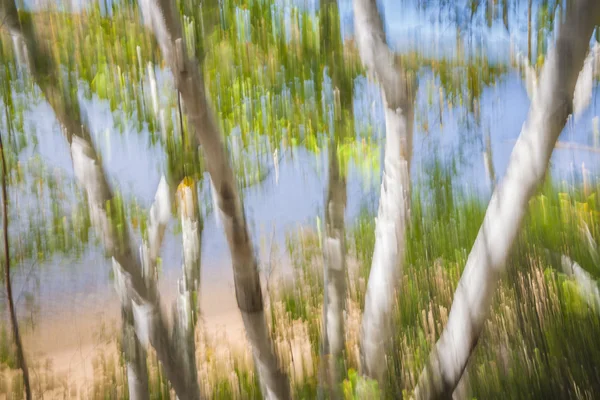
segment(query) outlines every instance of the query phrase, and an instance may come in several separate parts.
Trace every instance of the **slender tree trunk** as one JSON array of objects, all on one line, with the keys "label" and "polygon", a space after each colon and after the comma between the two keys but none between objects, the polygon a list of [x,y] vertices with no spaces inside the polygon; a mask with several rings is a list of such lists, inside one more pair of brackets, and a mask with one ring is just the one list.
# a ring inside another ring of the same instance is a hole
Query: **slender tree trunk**
[{"label": "slender tree trunk", "polygon": [[21,339],[12,291],[10,271],[10,253],[8,227],[8,206],[7,183],[7,168],[5,158],[4,149],[1,136],[0,137],[0,154],[2,165],[2,191],[3,213],[3,236],[4,240],[5,274],[5,283],[11,323],[16,350],[17,360],[18,365],[22,372],[23,382],[25,390],[26,399],[31,400],[32,396],[28,369],[24,354],[23,345]]},{"label": "slender tree trunk", "polygon": [[122,320],[121,335],[121,348],[123,352],[126,366],[127,374],[129,398],[133,400],[142,400],[149,399],[149,392],[147,362],[147,352],[145,347],[140,343],[135,332],[134,319],[134,314],[129,302],[127,305],[122,304],[121,309]]},{"label": "slender tree trunk", "polygon": [[[165,178],[161,177],[154,200],[149,213],[148,234],[148,240],[140,246],[142,273],[147,285],[151,285],[158,279],[157,268],[157,260],[166,228],[170,218],[171,203],[170,198],[170,190]],[[145,348],[140,342],[135,331],[134,316],[130,300],[122,303],[122,349],[124,353],[127,370],[129,395],[129,399],[149,399],[149,390],[147,364],[147,353]],[[127,297],[126,292],[122,295]]]},{"label": "slender tree trunk", "polygon": [[530,66],[531,65],[533,64],[532,57],[532,47],[531,43],[532,33],[532,0],[528,0],[528,18],[527,39],[527,58]]},{"label": "slender tree trunk", "polygon": [[151,24],[164,57],[173,73],[175,82],[185,104],[189,122],[194,128],[198,141],[203,148],[206,165],[216,192],[222,223],[227,237],[232,259],[236,297],[249,341],[251,345],[263,393],[266,398],[281,399],[290,398],[290,388],[288,378],[281,368],[275,353],[274,344],[270,337],[264,312],[264,307],[257,261],[249,234],[242,202],[240,198],[226,148],[223,142],[206,94],[202,75],[196,60],[187,57],[180,17],[169,0],[140,0],[145,21]]},{"label": "slender tree trunk", "polygon": [[354,0],[355,27],[358,46],[362,62],[370,73],[374,74],[381,85],[386,125],[386,133],[384,167],[375,236],[376,240],[372,264],[367,287],[361,334],[361,366],[365,374],[382,382],[386,371],[386,356],[391,335],[391,315],[400,281],[405,254],[405,232],[409,220],[410,198],[410,169],[414,110],[415,82],[408,77],[402,67],[396,64],[393,55],[387,47],[383,26],[375,0]]},{"label": "slender tree trunk", "polygon": [[555,143],[572,111],[574,89],[588,49],[588,44],[595,25],[600,21],[600,3],[595,0],[578,0],[571,4],[562,23],[555,47],[551,52],[543,68],[537,93],[533,98],[528,117],[512,153],[506,175],[495,191],[457,287],[446,327],[434,348],[417,386],[415,396],[420,399],[450,398],[462,374],[478,340],[500,277],[505,272],[507,259],[527,209],[528,201],[544,178]]},{"label": "slender tree trunk", "polygon": [[492,192],[495,188],[496,184],[496,175],[493,160],[493,154],[492,149],[490,132],[488,127],[488,129],[486,129],[484,149],[484,166],[486,173]]},{"label": "slender tree trunk", "polygon": [[337,141],[332,137],[329,144],[329,179],[327,195],[325,206],[325,234],[323,246],[324,266],[324,278],[325,288],[323,310],[323,340],[322,361],[327,370],[328,386],[330,390],[330,398],[341,398],[342,394],[340,385],[344,372],[344,358],[345,342],[344,315],[346,303],[346,265],[345,256],[346,252],[344,218],[346,203],[346,179],[339,171],[339,160],[337,156]]},{"label": "slender tree trunk", "polygon": [[[178,194],[179,212],[182,226],[183,246],[183,276],[179,283],[179,294],[176,306],[178,318],[176,326],[177,332],[174,336],[179,338],[185,357],[185,368],[190,370],[197,376],[195,348],[195,330],[198,317],[198,303],[200,283],[201,249],[201,236],[203,225],[198,212],[198,200],[195,182],[189,178],[184,178],[178,188]],[[193,381],[197,383],[197,379]]]},{"label": "slender tree trunk", "polygon": [[509,31],[508,11],[508,0],[502,0],[502,9],[503,23],[506,30]]},{"label": "slender tree trunk", "polygon": [[[103,168],[94,148],[89,131],[83,121],[76,96],[59,86],[58,69],[51,58],[43,49],[35,36],[32,25],[21,27],[14,2],[10,0],[1,0],[1,16],[20,50],[24,48],[30,72],[53,109],[69,144],[76,178],[86,190],[90,214],[93,222],[103,240],[106,252],[113,257],[113,267],[123,311],[128,315],[130,308],[133,315],[135,335],[143,347],[149,343],[154,347],[168,379],[180,399],[198,399],[200,394],[194,389],[199,385],[190,385],[189,372],[182,369],[184,357],[178,350],[177,344],[169,336],[166,321],[161,309],[158,291],[154,280],[144,277],[142,266],[139,259],[133,255],[128,230],[118,231],[113,221],[116,214],[113,204],[113,195],[104,174]],[[137,370],[138,378],[143,379],[144,368]],[[139,348],[137,343],[130,355],[135,356]]]},{"label": "slender tree trunk", "polygon": [[348,78],[348,68],[344,65],[342,44],[337,0],[322,0],[320,4],[319,23],[322,53],[325,58],[325,65],[320,66],[318,79],[322,79],[326,66],[332,81],[334,98],[333,104],[324,103],[320,109],[324,111],[321,118],[329,122],[329,110],[333,111],[333,123],[330,127],[329,137],[328,178],[327,194],[325,200],[325,234],[323,244],[324,276],[323,329],[321,348],[321,358],[319,392],[320,399],[325,395],[324,389],[328,389],[328,398],[338,399],[343,397],[341,383],[345,375],[344,357],[345,349],[345,334],[344,321],[346,305],[346,274],[345,212],[347,192],[345,175],[338,156],[338,144],[343,140],[344,130],[344,120],[348,114],[352,115],[352,80]]}]

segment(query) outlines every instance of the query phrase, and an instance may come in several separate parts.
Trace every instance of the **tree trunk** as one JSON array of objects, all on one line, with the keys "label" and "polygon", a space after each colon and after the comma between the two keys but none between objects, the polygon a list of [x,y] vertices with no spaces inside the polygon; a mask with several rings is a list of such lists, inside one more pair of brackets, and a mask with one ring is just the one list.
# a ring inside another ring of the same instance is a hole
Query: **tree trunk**
[{"label": "tree trunk", "polygon": [[121,346],[124,356],[127,373],[129,399],[134,400],[144,400],[149,399],[149,391],[146,348],[141,344],[135,332],[134,317],[133,311],[129,301],[128,304],[122,304],[121,308],[122,322],[121,339],[122,341]]},{"label": "tree trunk", "polygon": [[582,300],[595,312],[600,313],[600,289],[596,280],[596,279],[575,261],[566,255],[553,252],[547,249],[546,248],[545,252],[552,262],[552,263],[558,270],[566,275],[569,279],[575,283]]},{"label": "tree trunk", "polygon": [[275,353],[274,344],[270,337],[265,316],[260,279],[257,262],[247,226],[242,202],[240,198],[226,148],[223,142],[206,94],[202,75],[196,61],[187,56],[180,17],[169,0],[141,0],[144,21],[151,24],[164,57],[173,73],[175,82],[185,104],[190,125],[194,127],[197,139],[204,151],[206,166],[215,189],[222,222],[228,242],[231,254],[237,303],[242,315],[248,338],[252,348],[264,396],[268,398],[286,399],[290,397],[290,390],[288,378],[279,365]]},{"label": "tree trunk", "polygon": [[[320,108],[323,112],[322,117],[323,121],[329,121],[329,112],[333,112],[333,124],[328,124],[329,128],[328,186],[324,209],[325,233],[323,242],[324,294],[320,376],[322,380],[319,384],[319,398],[325,395],[324,389],[327,389],[328,398],[338,399],[343,397],[341,382],[345,376],[344,356],[345,350],[345,333],[344,322],[347,295],[346,290],[346,266],[345,217],[347,191],[345,173],[338,157],[338,145],[342,142],[344,134],[344,118],[352,114],[352,79],[344,62],[337,0],[322,0],[320,4],[319,23],[322,53],[325,57],[325,62],[320,66],[318,79],[323,79],[326,67],[331,78],[333,93],[333,103],[324,101]],[[322,89],[322,84],[317,86]]]},{"label": "tree trunk", "polygon": [[408,77],[400,65],[396,65],[394,57],[387,46],[382,23],[375,0],[354,0],[355,27],[358,47],[362,61],[366,66],[368,71],[375,76],[381,85],[386,125],[386,133],[384,167],[376,228],[376,240],[372,264],[367,287],[361,334],[361,367],[366,375],[382,383],[386,370],[386,356],[391,336],[391,315],[400,281],[405,254],[405,232],[409,220],[410,198],[410,169],[414,110],[415,82]]},{"label": "tree trunk", "polygon": [[600,21],[600,3],[595,0],[579,0],[570,5],[560,29],[556,44],[543,68],[537,93],[533,98],[528,117],[512,153],[505,177],[494,192],[478,235],[473,246],[457,288],[447,324],[431,355],[427,364],[420,377],[415,393],[417,399],[447,398],[451,396],[462,374],[481,333],[498,281],[506,268],[506,262],[527,209],[528,201],[544,178],[555,143],[572,111],[574,89],[588,49],[588,44],[595,25]]},{"label": "tree trunk", "polygon": [[[183,248],[183,276],[179,283],[179,294],[176,305],[177,319],[175,327],[177,331],[174,337],[178,337],[185,355],[186,369],[190,369],[191,373],[197,376],[195,348],[195,330],[198,317],[198,311],[201,265],[201,236],[203,225],[198,212],[198,199],[195,182],[189,178],[184,178],[178,188],[178,193],[179,212],[182,226]],[[197,384],[197,377],[192,383]]]},{"label": "tree trunk", "polygon": [[527,39],[527,58],[530,66],[531,65],[533,64],[532,57],[532,48],[531,44],[532,32],[532,0],[528,0],[528,18]]},{"label": "tree trunk", "polygon": [[[107,253],[113,257],[113,267],[123,310],[126,315],[133,314],[135,337],[143,343],[135,345],[129,354],[135,356],[140,348],[149,343],[154,347],[167,377],[180,399],[196,399],[200,397],[186,378],[189,372],[181,369],[184,358],[168,335],[167,325],[160,306],[158,290],[154,281],[145,279],[140,261],[132,251],[128,230],[118,231],[113,221],[116,214],[113,205],[113,195],[104,174],[103,168],[94,148],[89,131],[83,121],[76,94],[59,86],[58,68],[36,38],[30,23],[22,27],[20,23],[14,2],[10,0],[2,0],[1,16],[14,39],[19,51],[24,50],[30,72],[56,114],[70,147],[75,174],[81,185],[85,188],[92,221],[102,239]],[[135,370],[138,378],[143,380],[144,368],[140,368]],[[131,363],[133,369],[142,363],[138,358],[139,363]],[[136,384],[136,388],[143,387]]]},{"label": "tree trunk", "polygon": [[[161,177],[154,200],[149,213],[148,232],[148,240],[140,246],[142,273],[147,285],[151,285],[158,280],[157,265],[157,260],[166,228],[170,218],[171,205],[170,190],[165,178]],[[134,316],[130,301],[125,301],[122,305],[122,349],[124,353],[127,370],[129,395],[129,399],[149,399],[149,392],[147,364],[147,353],[145,348],[140,342],[135,331]],[[123,296],[127,297],[126,291]]]},{"label": "tree trunk", "polygon": [[27,400],[31,400],[32,396],[28,369],[25,357],[19,329],[18,320],[12,294],[12,290],[10,270],[10,254],[8,224],[8,206],[7,183],[7,175],[8,173],[5,158],[4,149],[1,136],[0,137],[0,153],[2,168],[2,192],[3,214],[3,231],[5,264],[4,268],[5,278],[5,285],[12,331],[16,349],[17,363],[22,372],[23,383]]},{"label": "tree trunk", "polygon": [[327,195],[325,206],[325,234],[323,246],[324,266],[324,286],[323,323],[323,344],[322,355],[328,381],[327,385],[330,391],[330,398],[341,398],[341,389],[340,384],[344,375],[344,358],[345,342],[344,315],[346,304],[346,252],[344,218],[346,203],[346,180],[339,170],[339,160],[337,156],[337,141],[332,137],[329,144],[329,179]]}]

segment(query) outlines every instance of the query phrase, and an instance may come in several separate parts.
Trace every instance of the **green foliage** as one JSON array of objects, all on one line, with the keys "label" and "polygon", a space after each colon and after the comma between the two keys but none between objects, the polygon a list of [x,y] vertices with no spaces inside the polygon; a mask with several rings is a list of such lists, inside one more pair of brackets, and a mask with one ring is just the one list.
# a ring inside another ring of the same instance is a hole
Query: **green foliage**
[{"label": "green foliage", "polygon": [[353,368],[348,371],[348,378],[343,381],[343,392],[345,400],[374,399],[381,398],[381,393],[380,393],[377,381],[363,377],[364,376],[358,374]]}]

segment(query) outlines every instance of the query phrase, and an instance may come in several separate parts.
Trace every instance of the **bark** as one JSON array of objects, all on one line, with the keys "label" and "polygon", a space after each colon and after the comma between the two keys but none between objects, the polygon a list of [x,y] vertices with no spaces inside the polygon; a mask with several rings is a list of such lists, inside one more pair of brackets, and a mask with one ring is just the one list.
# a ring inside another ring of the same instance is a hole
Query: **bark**
[{"label": "bark", "polygon": [[600,20],[600,3],[594,0],[579,0],[571,4],[561,25],[556,44],[543,68],[537,93],[533,98],[528,117],[512,153],[505,177],[496,189],[488,206],[484,220],[467,261],[465,268],[456,290],[448,321],[420,377],[415,393],[417,399],[446,398],[451,396],[462,374],[481,333],[499,279],[506,269],[506,262],[527,209],[528,201],[544,178],[553,148],[572,111],[574,89],[588,49],[589,39],[595,26]]},{"label": "bark", "polygon": [[[53,109],[69,144],[76,177],[86,191],[90,215],[99,235],[103,240],[106,252],[113,258],[113,268],[123,310],[127,317],[125,322],[134,320],[133,334],[127,333],[129,339],[137,337],[141,344],[135,344],[129,354],[134,355],[149,342],[154,347],[168,379],[180,399],[196,399],[200,396],[188,382],[188,371],[182,370],[183,357],[169,336],[166,321],[161,310],[158,290],[154,281],[145,279],[141,263],[134,255],[127,229],[119,231],[114,222],[116,211],[113,206],[113,193],[107,182],[101,163],[93,145],[89,131],[82,117],[76,95],[60,84],[61,80],[59,69],[42,46],[43,42],[38,41],[31,25],[21,26],[14,2],[10,0],[2,0],[1,15],[18,48],[24,51],[27,56],[27,67]],[[130,365],[135,369],[137,378],[142,379],[145,367],[136,368],[142,361],[138,359]],[[136,390],[143,388],[136,383]]]},{"label": "bark", "polygon": [[[328,389],[328,398],[338,399],[343,397],[341,383],[345,375],[344,359],[345,345],[345,325],[344,321],[346,306],[346,268],[345,215],[347,191],[345,174],[340,169],[338,154],[338,143],[343,139],[343,118],[352,113],[352,81],[344,62],[337,0],[321,0],[319,18],[322,53],[325,57],[325,63],[320,71],[319,79],[323,78],[326,66],[332,81],[334,95],[333,110],[334,122],[330,125],[329,140],[328,183],[325,204],[325,233],[323,245],[324,275],[323,330],[321,348],[321,380],[319,387],[319,398],[324,396],[324,389]],[[328,122],[330,105],[323,103],[320,109],[324,111],[322,118]]]},{"label": "bark", "polygon": [[149,391],[146,348],[139,342],[135,331],[134,316],[130,303],[121,306],[122,323],[121,332],[121,348],[123,352],[127,371],[128,388],[129,398],[133,400],[140,400],[149,399]]},{"label": "bark", "polygon": [[[149,399],[148,373],[146,361],[147,357],[146,349],[139,341],[135,331],[134,316],[130,301],[127,301],[126,287],[117,287],[118,290],[124,289],[122,308],[122,349],[124,353],[127,371],[129,395],[129,399]],[[154,201],[149,212],[148,235],[148,240],[140,246],[142,273],[148,286],[157,281],[157,260],[166,228],[170,218],[171,203],[169,186],[163,176],[159,182]]]},{"label": "bark", "polygon": [[17,363],[22,372],[23,383],[27,400],[31,400],[32,396],[28,369],[25,357],[19,329],[18,321],[13,298],[10,270],[10,254],[8,224],[8,217],[7,170],[2,139],[0,135],[0,154],[2,166],[2,192],[3,214],[3,231],[5,264],[4,268],[5,278],[5,285],[7,296],[11,325],[16,349]]},{"label": "bark", "polygon": [[[578,76],[577,82],[574,90],[573,101],[573,114],[575,119],[578,119],[587,108],[591,102],[594,83],[594,77],[597,66],[600,62],[600,44],[594,43],[585,60],[583,67]],[[526,88],[529,99],[532,101],[537,91],[538,83],[538,78],[535,70],[521,54],[517,54],[517,66],[524,71],[525,83]]]},{"label": "bark", "polygon": [[327,370],[328,385],[330,389],[330,398],[341,398],[342,394],[340,384],[344,375],[344,359],[345,341],[344,318],[346,306],[346,262],[345,257],[346,251],[344,217],[346,205],[346,180],[339,170],[339,160],[337,156],[337,143],[333,138],[329,145],[329,179],[327,195],[325,206],[325,234],[323,246],[324,266],[324,289],[325,287],[323,310],[323,338],[322,361]]},{"label": "bark", "polygon": [[[200,282],[202,220],[198,212],[198,200],[195,182],[189,178],[184,178],[178,188],[178,195],[179,211],[182,228],[183,246],[183,276],[179,283],[179,294],[176,305],[177,316],[175,337],[179,337],[179,342],[185,355],[185,368],[190,370],[193,375],[197,376],[195,338],[195,331],[198,315],[197,316]],[[197,378],[193,382],[197,385]]]},{"label": "bark", "polygon": [[405,232],[409,220],[410,198],[410,166],[412,151],[412,140],[414,109],[415,83],[395,60],[386,43],[382,23],[375,0],[354,0],[355,30],[360,57],[367,70],[377,78],[382,89],[386,128],[384,166],[376,227],[376,240],[372,264],[367,287],[361,334],[361,367],[367,376],[382,382],[386,371],[386,354],[391,336],[391,315],[400,281],[405,254]]},{"label": "bark", "polygon": [[528,0],[528,18],[527,39],[527,57],[529,64],[532,64],[532,48],[531,44],[532,30],[532,0]]},{"label": "bark", "polygon": [[492,191],[495,189],[496,183],[496,175],[493,160],[493,156],[490,133],[488,128],[486,132],[485,138],[484,165],[489,184]]},{"label": "bark", "polygon": [[286,399],[290,397],[290,390],[288,378],[279,365],[275,353],[274,344],[270,337],[264,312],[262,292],[257,261],[249,234],[242,202],[240,198],[227,152],[208,100],[201,72],[195,59],[191,59],[187,56],[180,17],[169,0],[141,0],[144,21],[151,24],[164,58],[172,71],[176,85],[181,94],[190,124],[194,129],[198,141],[203,149],[206,166],[215,190],[222,223],[228,242],[231,254],[237,303],[242,314],[247,336],[251,345],[264,396],[268,398]]},{"label": "bark", "polygon": [[592,93],[594,85],[594,78],[596,66],[600,59],[600,44],[595,42],[584,62],[584,65],[579,75],[575,88],[573,106],[573,114],[576,120],[577,120],[589,105],[592,99]]}]

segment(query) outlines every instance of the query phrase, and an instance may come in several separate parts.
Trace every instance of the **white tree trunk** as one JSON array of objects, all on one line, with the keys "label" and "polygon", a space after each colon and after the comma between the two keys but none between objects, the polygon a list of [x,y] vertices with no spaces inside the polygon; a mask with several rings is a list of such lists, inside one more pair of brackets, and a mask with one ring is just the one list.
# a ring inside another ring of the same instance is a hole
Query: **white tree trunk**
[{"label": "white tree trunk", "polygon": [[[324,119],[329,120],[329,112],[333,112],[333,123],[328,124],[329,130],[328,184],[324,208],[325,233],[323,243],[324,292],[321,355],[321,378],[319,384],[319,397],[323,397],[327,389],[328,398],[335,399],[343,398],[342,381],[346,375],[345,364],[345,316],[347,295],[346,290],[346,263],[345,216],[347,196],[346,178],[338,156],[338,144],[342,142],[345,133],[344,126],[346,113],[352,115],[352,89],[348,87],[348,77],[343,62],[343,48],[339,26],[339,12],[337,0],[322,0],[320,4],[319,19],[319,32],[321,39],[321,50],[325,57],[325,63],[319,73],[321,77],[327,67],[333,88],[333,104],[327,104],[324,97],[322,107]],[[318,93],[323,97],[324,93]]]},{"label": "white tree trunk", "polygon": [[[148,375],[146,362],[147,356],[146,349],[141,344],[135,332],[133,311],[126,290],[126,286],[116,285],[117,291],[123,291],[122,314],[122,347],[125,358],[128,379],[129,399],[149,399],[148,382]],[[142,261],[142,272],[147,284],[151,284],[150,280],[154,281],[158,278],[156,265],[166,227],[170,219],[171,204],[169,187],[164,176],[162,176],[157,189],[154,202],[151,207],[149,214],[148,233],[148,241],[140,246]]]},{"label": "white tree trunk", "polygon": [[[183,247],[183,276],[179,283],[179,294],[176,305],[177,315],[176,327],[178,331],[175,336],[179,338],[185,357],[185,368],[191,370],[193,375],[197,377],[195,338],[195,331],[197,319],[201,266],[201,242],[202,222],[199,216],[198,207],[198,199],[195,182],[189,178],[184,178],[177,190],[180,218],[182,227]],[[197,384],[197,378],[193,382]]]},{"label": "white tree trunk", "polygon": [[[86,191],[90,215],[98,234],[103,240],[106,252],[113,257],[113,266],[123,310],[127,317],[124,323],[134,322],[134,328],[125,327],[126,343],[133,343],[128,354],[136,358],[128,372],[134,381],[133,394],[139,398],[147,398],[143,382],[146,367],[142,365],[143,346],[150,342],[155,349],[167,377],[180,399],[198,399],[200,394],[187,384],[186,375],[188,371],[182,370],[183,357],[169,336],[166,323],[160,306],[159,297],[155,282],[144,278],[142,266],[139,259],[133,255],[128,230],[118,231],[113,221],[113,209],[108,209],[108,204],[112,204],[113,195],[93,145],[89,131],[83,120],[77,99],[72,98],[59,85],[58,66],[54,65],[53,60],[40,45],[30,25],[21,26],[14,2],[10,0],[1,0],[0,15],[8,28],[16,43],[25,50],[28,69],[53,109],[69,143],[76,177]],[[135,337],[143,343],[135,343]]]},{"label": "white tree trunk", "polygon": [[533,98],[528,117],[512,153],[505,177],[495,191],[488,206],[484,220],[467,261],[464,271],[457,287],[446,327],[431,354],[429,360],[420,377],[415,393],[417,399],[447,398],[451,396],[462,374],[481,333],[499,279],[506,269],[506,262],[527,209],[528,202],[536,189],[544,179],[550,157],[556,141],[573,109],[573,96],[576,82],[587,52],[589,40],[595,25],[600,22],[600,3],[596,0],[579,0],[569,3],[566,18],[561,25],[555,48],[551,52],[543,68],[537,93]]},{"label": "white tree trunk", "polygon": [[[123,309],[128,313],[132,309],[135,333],[142,346],[150,344],[154,347],[167,377],[180,399],[199,399],[195,374],[184,366],[184,353],[180,351],[177,339],[169,336],[166,322],[161,310],[158,292],[155,279],[143,276],[143,267],[139,260],[133,256],[127,231],[117,232],[111,213],[106,207],[113,197],[100,164],[90,141],[86,141],[79,136],[72,136],[71,149],[75,173],[80,183],[86,189],[90,210],[90,214],[95,227],[102,236],[107,253],[113,256],[115,275]],[[148,251],[150,255],[159,244],[150,242]],[[134,366],[140,360],[132,360],[130,365]],[[152,263],[148,270],[153,271]]]},{"label": "white tree trunk", "polygon": [[174,8],[171,0],[140,0],[145,21],[151,24],[164,58],[168,63],[174,76],[175,82],[185,104],[189,122],[193,127],[199,143],[203,147],[206,165],[216,192],[221,218],[230,249],[233,267],[236,296],[239,309],[242,314],[247,336],[251,345],[264,395],[268,398],[287,399],[291,396],[288,378],[279,365],[275,353],[274,344],[270,337],[265,316],[260,279],[257,262],[246,222],[244,211],[226,148],[223,142],[206,94],[202,75],[195,59],[188,58],[179,14]]},{"label": "white tree trunk", "polygon": [[578,291],[583,301],[587,303],[590,308],[595,312],[600,313],[600,289],[596,280],[582,267],[576,262],[566,255],[560,255],[560,270],[577,284]]},{"label": "white tree trunk", "polygon": [[325,234],[323,246],[324,266],[324,286],[323,323],[323,361],[327,371],[328,386],[332,397],[339,398],[341,394],[339,386],[342,380],[345,343],[344,316],[346,307],[346,250],[344,221],[346,204],[346,181],[344,176],[340,174],[337,153],[337,142],[332,138],[329,145],[329,178],[327,197],[325,205]]},{"label": "white tree trunk", "polygon": [[381,382],[384,378],[386,370],[386,354],[391,336],[391,315],[400,281],[405,254],[405,232],[409,220],[410,198],[410,166],[412,151],[412,138],[414,111],[415,84],[395,62],[394,57],[387,46],[382,23],[375,0],[354,0],[355,29],[358,47],[362,61],[366,66],[368,71],[375,76],[381,85],[385,116],[386,132],[384,166],[375,235],[376,239],[372,264],[367,287],[362,325],[361,350],[361,366],[365,374]]}]

